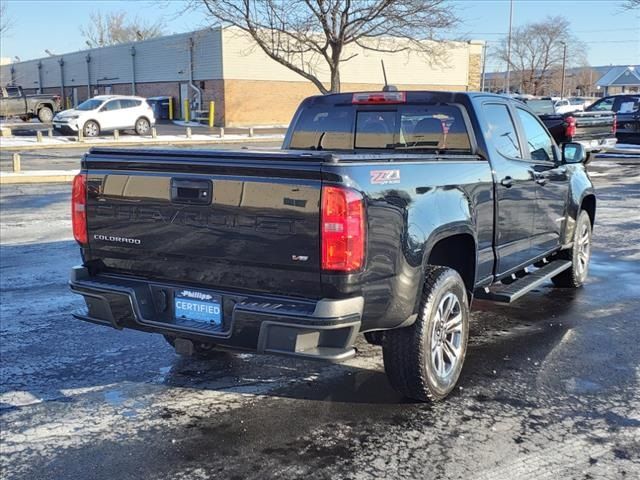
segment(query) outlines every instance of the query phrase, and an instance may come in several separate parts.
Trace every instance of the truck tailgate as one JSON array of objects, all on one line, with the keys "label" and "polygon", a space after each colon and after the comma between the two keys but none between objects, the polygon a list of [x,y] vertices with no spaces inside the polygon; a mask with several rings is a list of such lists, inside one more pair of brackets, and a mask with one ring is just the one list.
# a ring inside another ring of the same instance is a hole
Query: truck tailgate
[{"label": "truck tailgate", "polygon": [[322,157],[282,152],[181,151],[177,152],[94,149],[84,159],[83,168],[87,173],[87,207],[88,248],[84,249],[85,261],[96,266],[102,272],[137,276],[152,280],[175,282],[213,288],[289,294],[293,291],[302,296],[316,298],[320,295],[319,203],[320,199]]},{"label": "truck tailgate", "polygon": [[571,114],[576,120],[576,132],[572,139],[577,140],[600,139],[613,137],[613,127],[615,120],[615,114],[612,112],[575,112]]}]

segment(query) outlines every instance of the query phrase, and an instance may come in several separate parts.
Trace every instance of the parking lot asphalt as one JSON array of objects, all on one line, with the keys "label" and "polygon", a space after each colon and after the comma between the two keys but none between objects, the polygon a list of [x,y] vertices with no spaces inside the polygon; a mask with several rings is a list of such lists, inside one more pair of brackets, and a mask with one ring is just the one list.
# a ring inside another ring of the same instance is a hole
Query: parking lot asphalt
[{"label": "parking lot asphalt", "polygon": [[70,235],[69,185],[5,186],[0,189],[1,214],[0,391],[0,468],[7,479],[264,479],[268,478],[359,479],[405,478],[410,479],[462,478],[469,479],[640,479],[640,159],[606,158],[588,166],[599,194],[590,277],[582,290],[561,290],[546,284],[510,307],[475,301],[469,352],[457,391],[446,401],[432,405],[407,402],[391,389],[384,374],[380,348],[358,341],[358,355],[344,364],[336,365],[280,357],[220,352],[207,361],[178,357],[160,336],[91,325],[72,319],[70,314],[82,301],[69,293],[66,284],[68,269],[82,260]]}]

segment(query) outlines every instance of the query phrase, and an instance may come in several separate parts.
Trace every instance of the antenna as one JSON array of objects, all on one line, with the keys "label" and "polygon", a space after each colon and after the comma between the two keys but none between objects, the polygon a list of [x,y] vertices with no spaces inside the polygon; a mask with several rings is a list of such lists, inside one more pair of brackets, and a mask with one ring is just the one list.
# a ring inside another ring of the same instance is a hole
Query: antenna
[{"label": "antenna", "polygon": [[381,58],[381,63],[384,80],[384,83],[383,92],[398,91],[397,87],[393,85],[389,85],[387,81],[386,71],[383,58],[382,60]]}]

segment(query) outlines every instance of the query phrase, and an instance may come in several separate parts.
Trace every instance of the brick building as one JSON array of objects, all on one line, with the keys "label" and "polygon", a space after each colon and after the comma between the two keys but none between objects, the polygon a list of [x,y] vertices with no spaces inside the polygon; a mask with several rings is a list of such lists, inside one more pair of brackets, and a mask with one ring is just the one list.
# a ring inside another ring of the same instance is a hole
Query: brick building
[{"label": "brick building", "polygon": [[[219,27],[126,44],[92,49],[0,66],[0,83],[21,85],[27,93],[59,93],[75,105],[91,96],[108,93],[150,96],[166,95],[173,96],[176,114],[180,116],[180,106],[186,98],[207,108],[209,101],[215,101],[215,121],[217,125],[227,126],[287,124],[300,100],[319,91],[314,85],[271,59],[245,34],[237,29]],[[345,56],[358,55],[341,66],[342,91],[365,90],[379,90],[383,81],[380,59],[384,59],[389,81],[402,89],[479,90],[480,84],[483,42],[447,42],[439,61],[431,61],[416,52],[390,54],[370,51],[355,47],[348,49]]]}]

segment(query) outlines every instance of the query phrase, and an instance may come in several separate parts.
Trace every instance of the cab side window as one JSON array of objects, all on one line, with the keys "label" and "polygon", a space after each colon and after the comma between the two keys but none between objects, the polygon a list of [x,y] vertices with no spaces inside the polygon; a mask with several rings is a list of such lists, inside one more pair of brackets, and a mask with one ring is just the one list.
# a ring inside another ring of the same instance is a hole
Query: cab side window
[{"label": "cab side window", "polygon": [[103,106],[102,111],[112,111],[117,110],[121,108],[120,102],[122,102],[119,100],[112,100],[108,102]]},{"label": "cab side window", "polygon": [[16,87],[7,87],[6,90],[8,99],[9,98],[17,98],[21,96],[20,93],[20,89]]},{"label": "cab side window", "polygon": [[485,133],[487,140],[495,145],[499,153],[506,157],[516,159],[522,159],[522,155],[515,126],[506,104],[484,104],[483,108],[488,124],[488,129]]},{"label": "cab side window", "polygon": [[537,161],[555,161],[555,152],[552,139],[536,117],[527,111],[520,108],[516,108],[519,117],[523,128],[527,145],[529,150],[530,158]]},{"label": "cab side window", "polygon": [[593,111],[608,111],[612,110],[613,106],[613,98],[606,98],[608,99],[603,99],[593,104],[588,110]]}]

